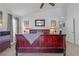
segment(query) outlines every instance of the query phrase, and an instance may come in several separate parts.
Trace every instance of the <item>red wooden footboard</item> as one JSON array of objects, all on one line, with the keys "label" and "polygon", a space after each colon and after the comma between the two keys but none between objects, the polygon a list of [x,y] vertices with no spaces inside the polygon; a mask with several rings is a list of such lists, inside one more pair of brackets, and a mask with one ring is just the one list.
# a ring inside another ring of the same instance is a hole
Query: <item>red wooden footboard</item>
[{"label": "red wooden footboard", "polygon": [[16,35],[16,41],[17,39],[16,44],[16,56],[18,52],[21,53],[54,53],[52,52],[59,53],[64,53],[65,56],[66,53],[66,45],[65,36],[67,35],[52,35],[50,34],[46,35],[42,35],[31,44],[29,42],[23,35],[19,34]]}]

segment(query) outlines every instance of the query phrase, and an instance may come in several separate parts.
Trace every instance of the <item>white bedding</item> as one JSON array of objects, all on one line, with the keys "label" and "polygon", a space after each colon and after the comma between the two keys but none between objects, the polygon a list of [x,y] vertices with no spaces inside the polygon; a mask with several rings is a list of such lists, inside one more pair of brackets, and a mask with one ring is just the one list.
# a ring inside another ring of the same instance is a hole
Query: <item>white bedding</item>
[{"label": "white bedding", "polygon": [[11,40],[10,39],[10,35],[6,35],[4,36],[0,36],[0,42],[3,42]]},{"label": "white bedding", "polygon": [[42,33],[30,34],[26,34],[28,33],[22,35],[30,42],[31,45]]}]

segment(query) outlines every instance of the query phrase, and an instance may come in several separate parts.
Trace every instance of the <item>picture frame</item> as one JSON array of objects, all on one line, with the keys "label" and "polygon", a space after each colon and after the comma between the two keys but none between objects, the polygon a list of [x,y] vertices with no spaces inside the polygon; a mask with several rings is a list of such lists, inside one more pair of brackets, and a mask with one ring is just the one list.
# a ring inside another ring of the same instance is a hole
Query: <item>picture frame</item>
[{"label": "picture frame", "polygon": [[35,26],[45,26],[45,19],[36,19],[35,22]]}]

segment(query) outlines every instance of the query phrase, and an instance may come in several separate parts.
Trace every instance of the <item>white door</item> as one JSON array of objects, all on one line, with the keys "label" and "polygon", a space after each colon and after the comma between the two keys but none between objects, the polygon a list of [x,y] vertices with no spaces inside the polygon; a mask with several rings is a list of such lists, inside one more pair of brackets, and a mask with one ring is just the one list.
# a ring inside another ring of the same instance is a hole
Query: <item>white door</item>
[{"label": "white door", "polygon": [[79,18],[76,18],[75,21],[75,43],[79,45]]},{"label": "white door", "polygon": [[72,42],[70,43],[75,43],[75,20],[74,19],[70,19],[66,21],[66,28],[67,38],[66,36],[67,41]]}]

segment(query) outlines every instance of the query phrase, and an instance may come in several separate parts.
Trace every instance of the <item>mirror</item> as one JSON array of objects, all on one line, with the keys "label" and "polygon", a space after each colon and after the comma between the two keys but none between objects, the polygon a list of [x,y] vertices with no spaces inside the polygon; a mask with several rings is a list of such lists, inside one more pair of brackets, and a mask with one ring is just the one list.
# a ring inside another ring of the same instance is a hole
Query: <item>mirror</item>
[{"label": "mirror", "polygon": [[56,34],[56,21],[55,20],[51,20],[51,25],[50,32],[54,34],[55,32]]},{"label": "mirror", "polygon": [[0,10],[0,29],[2,29],[2,12]]}]

